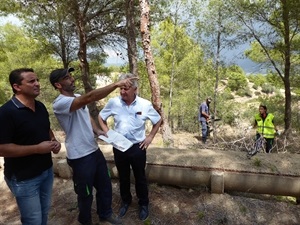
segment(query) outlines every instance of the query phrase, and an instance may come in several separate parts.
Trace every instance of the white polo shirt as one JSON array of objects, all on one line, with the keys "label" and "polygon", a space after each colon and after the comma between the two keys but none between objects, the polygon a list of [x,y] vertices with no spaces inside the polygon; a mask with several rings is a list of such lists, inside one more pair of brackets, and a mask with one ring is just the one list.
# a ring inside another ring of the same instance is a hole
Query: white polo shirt
[{"label": "white polo shirt", "polygon": [[[53,102],[53,109],[54,113],[66,135],[65,143],[67,152],[67,159],[75,159],[83,157],[90,154],[98,149],[97,143],[94,137],[92,126],[90,120],[90,116],[89,111],[87,106],[77,110],[70,112],[70,108],[73,101],[74,101],[75,97],[71,97],[60,94]],[[80,96],[79,94],[75,94],[76,97]]]}]

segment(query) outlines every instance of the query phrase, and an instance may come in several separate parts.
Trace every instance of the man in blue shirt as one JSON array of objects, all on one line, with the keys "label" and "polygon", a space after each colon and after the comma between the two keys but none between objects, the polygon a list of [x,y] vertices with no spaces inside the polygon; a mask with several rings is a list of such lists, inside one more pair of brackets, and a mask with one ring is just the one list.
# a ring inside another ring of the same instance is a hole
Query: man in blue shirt
[{"label": "man in blue shirt", "polygon": [[210,118],[210,113],[209,106],[212,100],[210,97],[208,97],[205,102],[202,103],[199,108],[199,114],[198,119],[201,124],[202,132],[202,141],[204,145],[206,142],[209,131],[208,123]]},{"label": "man in blue shirt", "polygon": [[[130,167],[132,168],[135,179],[135,186],[139,207],[139,219],[143,221],[147,219],[149,213],[148,206],[149,202],[147,181],[145,172],[146,160],[146,151],[160,127],[161,122],[161,118],[157,111],[153,107],[150,101],[137,96],[137,89],[138,85],[136,80],[134,80],[132,85],[120,87],[120,96],[110,99],[99,115],[99,123],[105,133],[109,130],[107,123],[108,117],[113,116],[114,120],[114,130],[130,140],[134,144],[127,151],[123,152],[115,148],[113,148],[115,162],[119,175],[120,193],[122,200],[122,204],[119,211],[119,217],[124,217],[132,200],[132,196],[130,190]],[[150,120],[153,125],[150,133],[146,136],[145,127],[145,121]],[[134,75],[130,73],[120,75],[119,81],[129,78],[134,77]]]}]

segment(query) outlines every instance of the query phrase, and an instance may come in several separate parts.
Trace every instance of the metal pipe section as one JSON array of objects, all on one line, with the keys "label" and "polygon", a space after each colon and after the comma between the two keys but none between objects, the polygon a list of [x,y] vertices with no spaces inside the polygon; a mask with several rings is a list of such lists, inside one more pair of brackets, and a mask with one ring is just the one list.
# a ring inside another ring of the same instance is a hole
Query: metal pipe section
[{"label": "metal pipe section", "polygon": [[[211,192],[220,194],[226,191],[233,191],[276,195],[300,197],[300,181],[299,176],[290,175],[252,172],[220,169],[216,168],[198,167],[190,166],[192,167],[173,165],[161,165],[152,163],[148,163],[146,169],[149,182],[182,187],[191,187],[189,188],[204,186],[210,188]],[[118,175],[113,160],[108,160],[108,167],[110,168],[112,177],[118,178]]]}]

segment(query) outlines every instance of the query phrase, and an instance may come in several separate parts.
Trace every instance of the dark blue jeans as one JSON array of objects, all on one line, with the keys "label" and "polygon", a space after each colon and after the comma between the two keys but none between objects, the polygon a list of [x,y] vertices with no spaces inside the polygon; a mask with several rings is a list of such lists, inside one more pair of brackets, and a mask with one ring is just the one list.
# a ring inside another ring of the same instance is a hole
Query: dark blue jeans
[{"label": "dark blue jeans", "polygon": [[5,181],[16,199],[19,210],[21,215],[21,219],[22,225],[47,225],[48,213],[51,205],[51,201],[53,182],[54,177],[53,172],[53,167],[45,171],[40,175],[31,179],[26,180],[22,181],[17,181],[15,177],[8,179],[5,176]]},{"label": "dark blue jeans", "polygon": [[77,196],[79,211],[78,221],[81,223],[85,223],[91,220],[91,208],[93,200],[93,186],[96,190],[96,197],[97,213],[99,217],[104,219],[110,217],[112,213],[112,207],[111,209],[112,199],[112,187],[108,169],[105,159],[102,152],[98,148],[98,150],[84,157],[77,159],[72,160],[68,159],[68,163],[73,171],[73,175],[74,189]]},{"label": "dark blue jeans", "polygon": [[201,121],[202,136],[202,142],[205,143],[207,139],[208,133],[208,125],[206,121]]},{"label": "dark blue jeans", "polygon": [[131,166],[135,179],[135,186],[136,194],[139,200],[138,203],[140,205],[149,205],[148,190],[148,186],[145,172],[146,160],[146,150],[139,149],[139,144],[135,144],[125,152],[122,152],[114,148],[113,147],[114,157],[115,163],[118,171],[119,177],[120,189],[120,193],[123,203],[130,204],[132,200],[132,196],[130,190],[130,168]]}]

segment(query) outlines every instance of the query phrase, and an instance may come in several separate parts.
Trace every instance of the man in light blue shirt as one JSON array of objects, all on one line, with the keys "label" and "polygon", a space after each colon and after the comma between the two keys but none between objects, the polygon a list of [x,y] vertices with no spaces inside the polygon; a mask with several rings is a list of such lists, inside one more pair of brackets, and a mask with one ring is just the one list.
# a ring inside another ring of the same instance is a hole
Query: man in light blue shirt
[{"label": "man in light blue shirt", "polygon": [[[157,111],[153,107],[150,101],[137,96],[137,81],[133,79],[133,84],[130,86],[125,85],[120,88],[120,96],[110,99],[106,105],[101,111],[99,115],[99,123],[105,133],[109,130],[107,120],[111,115],[114,119],[114,130],[124,136],[132,142],[133,146],[124,152],[117,149],[113,148],[115,162],[119,175],[120,189],[120,193],[122,200],[122,204],[119,211],[119,216],[124,217],[132,200],[132,196],[130,190],[130,167],[132,168],[135,178],[135,186],[139,207],[139,218],[143,221],[147,219],[149,212],[148,208],[149,202],[147,181],[145,172],[146,160],[146,150],[151,143],[161,124],[161,118]],[[150,120],[153,125],[150,133],[146,136],[145,125],[147,120]],[[129,73],[120,75],[119,81],[129,78],[134,77],[134,75]]]}]

